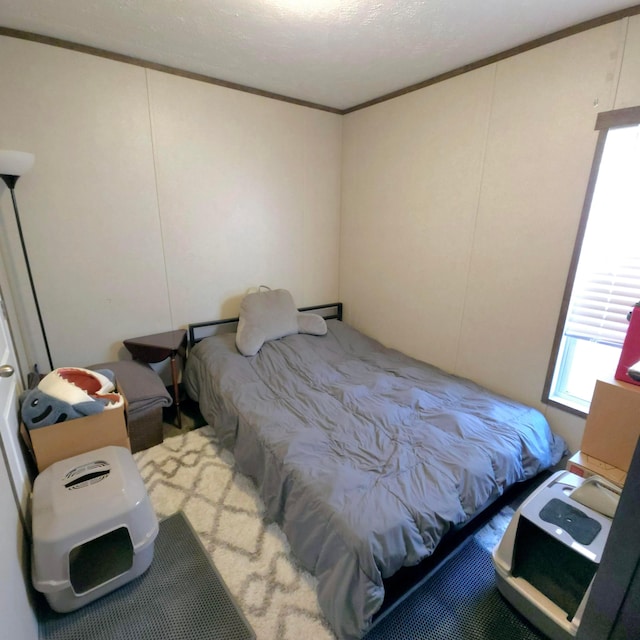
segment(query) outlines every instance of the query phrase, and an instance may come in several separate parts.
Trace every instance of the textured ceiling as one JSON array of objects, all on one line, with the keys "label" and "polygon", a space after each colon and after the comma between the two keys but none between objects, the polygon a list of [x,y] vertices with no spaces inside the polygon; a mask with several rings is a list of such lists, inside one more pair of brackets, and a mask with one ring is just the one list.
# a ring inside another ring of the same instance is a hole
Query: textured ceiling
[{"label": "textured ceiling", "polygon": [[343,0],[0,0],[0,25],[94,47],[296,99],[338,109],[346,109],[585,21],[636,5],[638,0]]}]

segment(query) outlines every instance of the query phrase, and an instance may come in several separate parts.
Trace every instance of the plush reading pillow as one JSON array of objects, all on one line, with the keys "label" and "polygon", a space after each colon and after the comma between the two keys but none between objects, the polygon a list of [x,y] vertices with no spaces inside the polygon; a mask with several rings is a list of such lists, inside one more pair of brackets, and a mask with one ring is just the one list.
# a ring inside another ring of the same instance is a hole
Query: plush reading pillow
[{"label": "plush reading pillow", "polygon": [[247,294],[241,302],[238,327],[236,337],[236,345],[241,354],[248,356],[256,355],[266,341],[278,339],[296,333],[302,333],[316,335],[325,335],[327,330],[325,319],[316,314],[298,312],[290,292],[284,289],[261,291]]}]

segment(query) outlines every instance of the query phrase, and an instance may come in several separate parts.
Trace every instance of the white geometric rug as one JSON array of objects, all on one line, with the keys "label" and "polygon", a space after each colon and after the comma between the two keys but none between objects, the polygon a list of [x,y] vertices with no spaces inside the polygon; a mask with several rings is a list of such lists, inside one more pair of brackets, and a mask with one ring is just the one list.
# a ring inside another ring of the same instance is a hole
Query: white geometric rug
[{"label": "white geometric rug", "polygon": [[[221,575],[255,632],[258,640],[335,640],[335,636],[328,626],[319,609],[316,593],[317,580],[297,565],[292,557],[288,543],[280,528],[274,524],[265,525],[263,520],[264,508],[251,480],[234,469],[233,455],[219,444],[212,427],[206,426],[181,435],[165,438],[163,443],[134,455],[156,513],[160,519],[182,510],[199,536]],[[475,535],[479,543],[489,550],[498,542],[513,513],[512,509],[506,507]]]},{"label": "white geometric rug", "polygon": [[161,444],[134,455],[156,513],[160,519],[182,510],[199,536],[225,582],[256,633],[257,640],[335,640],[319,609],[316,593],[316,581],[309,573],[297,566],[291,555],[285,536],[276,524],[265,525],[263,519],[264,507],[251,481],[235,470],[232,455],[220,445],[211,427],[207,426],[167,439]]}]

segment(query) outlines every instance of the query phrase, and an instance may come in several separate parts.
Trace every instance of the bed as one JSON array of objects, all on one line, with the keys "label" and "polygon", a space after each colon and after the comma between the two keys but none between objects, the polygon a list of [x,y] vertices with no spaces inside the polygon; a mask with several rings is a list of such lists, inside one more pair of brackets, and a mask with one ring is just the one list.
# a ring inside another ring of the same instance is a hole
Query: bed
[{"label": "bed", "polygon": [[383,346],[340,320],[341,306],[335,303],[336,315],[326,321],[327,333],[323,336],[295,334],[265,343],[256,355],[248,358],[237,352],[235,332],[220,333],[198,341],[197,332],[210,323],[190,325],[191,345],[184,372],[184,385],[224,444],[233,452],[239,470],[254,479],[265,505],[267,517],[281,526],[299,563],[317,578],[319,605],[339,639],[362,638],[384,601],[384,581],[405,566],[413,566],[432,554],[447,532],[469,520],[515,483],[523,482],[559,461],[565,449],[562,439],[554,435],[540,412]]}]

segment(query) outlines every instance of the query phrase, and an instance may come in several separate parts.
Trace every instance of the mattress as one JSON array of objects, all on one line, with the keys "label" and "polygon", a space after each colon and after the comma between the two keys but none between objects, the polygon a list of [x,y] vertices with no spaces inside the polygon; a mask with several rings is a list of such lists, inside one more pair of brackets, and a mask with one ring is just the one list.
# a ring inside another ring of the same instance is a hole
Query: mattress
[{"label": "mattress", "polygon": [[234,455],[239,470],[254,479],[264,503],[267,517],[281,526],[298,561],[317,578],[320,607],[339,639],[359,638],[366,633],[385,596],[383,581],[402,567],[415,565],[431,554],[447,531],[465,522],[512,484],[528,479],[557,462],[565,451],[564,441],[553,433],[540,412],[379,344],[343,322],[331,320],[326,336],[293,335],[265,344],[255,357],[243,357],[235,348],[235,333],[207,338],[190,350],[183,379],[189,396],[198,401],[203,415]]}]

